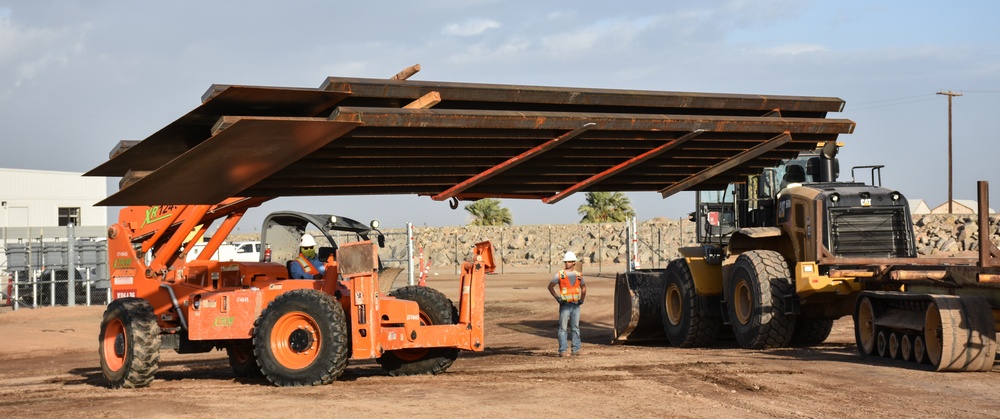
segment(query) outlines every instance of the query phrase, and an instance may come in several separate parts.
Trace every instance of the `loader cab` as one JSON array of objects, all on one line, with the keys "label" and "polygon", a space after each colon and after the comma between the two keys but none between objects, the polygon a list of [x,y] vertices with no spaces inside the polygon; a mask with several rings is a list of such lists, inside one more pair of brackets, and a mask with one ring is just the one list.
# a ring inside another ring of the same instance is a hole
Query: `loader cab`
[{"label": "loader cab", "polygon": [[381,248],[385,246],[385,237],[378,229],[378,221],[374,220],[368,225],[346,217],[328,214],[312,214],[290,211],[283,211],[270,214],[265,218],[261,232],[262,251],[260,262],[274,262],[287,264],[299,255],[299,244],[303,234],[308,232],[314,235],[317,243],[317,256],[324,261],[330,256],[337,257],[338,242],[347,242],[371,240]]},{"label": "loader cab", "polygon": [[690,215],[690,220],[696,223],[697,241],[702,244],[711,245],[726,245],[734,232],[744,227],[769,227],[777,225],[779,214],[779,196],[787,189],[802,185],[824,182],[835,182],[839,172],[839,165],[836,156],[839,145],[834,143],[825,143],[813,151],[801,153],[797,156],[783,161],[775,167],[763,169],[760,174],[747,176],[743,182],[732,183],[723,191],[698,191],[697,196],[696,211]]},{"label": "loader cab", "polygon": [[728,242],[728,238],[738,227],[738,220],[735,201],[735,185],[731,184],[726,190],[718,191],[698,191],[696,197],[696,212],[690,215],[691,221],[696,222],[696,236],[698,243],[709,244],[724,244]]}]

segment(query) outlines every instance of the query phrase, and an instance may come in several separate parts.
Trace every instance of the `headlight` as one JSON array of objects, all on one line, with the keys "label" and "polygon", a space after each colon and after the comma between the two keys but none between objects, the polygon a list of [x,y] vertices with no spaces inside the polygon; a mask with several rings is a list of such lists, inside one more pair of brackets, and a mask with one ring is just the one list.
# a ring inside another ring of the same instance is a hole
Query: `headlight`
[{"label": "headlight", "polygon": [[901,198],[901,194],[898,192],[892,192],[890,195],[891,200],[893,201],[897,201]]},{"label": "headlight", "polygon": [[378,220],[372,220],[370,223],[371,228],[375,228],[376,229],[378,228],[380,224]]},{"label": "headlight", "polygon": [[333,214],[330,218],[329,222],[332,224],[336,224],[337,222],[337,217],[334,215]]},{"label": "headlight", "polygon": [[831,202],[837,203],[840,199],[840,197],[838,193],[832,193],[830,197]]}]

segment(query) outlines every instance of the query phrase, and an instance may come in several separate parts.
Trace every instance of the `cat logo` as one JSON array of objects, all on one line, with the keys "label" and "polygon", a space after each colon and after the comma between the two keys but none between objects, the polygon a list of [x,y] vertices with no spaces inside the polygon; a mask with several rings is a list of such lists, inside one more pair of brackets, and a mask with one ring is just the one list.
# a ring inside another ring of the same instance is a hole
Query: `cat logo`
[{"label": "cat logo", "polygon": [[861,198],[861,206],[864,207],[870,207],[872,204],[871,198]]}]

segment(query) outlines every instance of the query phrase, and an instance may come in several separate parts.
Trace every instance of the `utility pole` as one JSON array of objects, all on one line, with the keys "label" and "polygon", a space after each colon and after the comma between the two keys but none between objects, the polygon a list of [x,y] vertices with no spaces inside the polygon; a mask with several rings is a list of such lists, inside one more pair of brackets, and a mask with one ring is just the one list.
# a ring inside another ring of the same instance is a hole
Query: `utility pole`
[{"label": "utility pole", "polygon": [[940,91],[936,94],[948,96],[948,213],[953,214],[953,186],[952,145],[952,99],[956,96],[962,96],[963,94],[950,91]]}]

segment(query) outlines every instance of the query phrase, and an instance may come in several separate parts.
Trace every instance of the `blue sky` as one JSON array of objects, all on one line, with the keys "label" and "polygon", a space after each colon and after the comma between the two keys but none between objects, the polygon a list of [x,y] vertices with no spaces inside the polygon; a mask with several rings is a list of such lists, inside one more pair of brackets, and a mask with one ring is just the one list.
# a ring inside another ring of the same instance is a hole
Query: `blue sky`
[{"label": "blue sky", "polygon": [[[1000,196],[1000,176],[993,168],[1000,159],[1000,139],[993,129],[1000,105],[1000,3],[988,1],[942,2],[918,1],[636,1],[615,3],[591,1],[482,1],[362,2],[292,1],[270,4],[240,1],[195,2],[75,1],[0,1],[0,167],[83,172],[100,164],[119,139],[142,139],[199,105],[201,95],[212,83],[318,87],[327,75],[384,78],[418,62],[424,69],[413,78],[427,80],[708,92],[836,96],[847,100],[845,112],[832,116],[852,119],[859,124],[854,134],[842,136],[842,179],[856,165],[884,164],[883,184],[935,206],[947,199],[947,102],[940,89],[965,93],[954,100],[955,199],[975,199],[975,181],[991,180],[995,196]],[[461,225],[467,221],[466,213],[425,197],[371,197],[280,198],[246,220],[241,228],[252,230],[267,210],[284,208],[380,219],[387,225]],[[504,200],[518,224],[576,223],[582,195],[551,205],[533,201]],[[658,216],[682,217],[694,206],[689,193],[663,200],[654,192],[630,195],[641,221]]]}]

